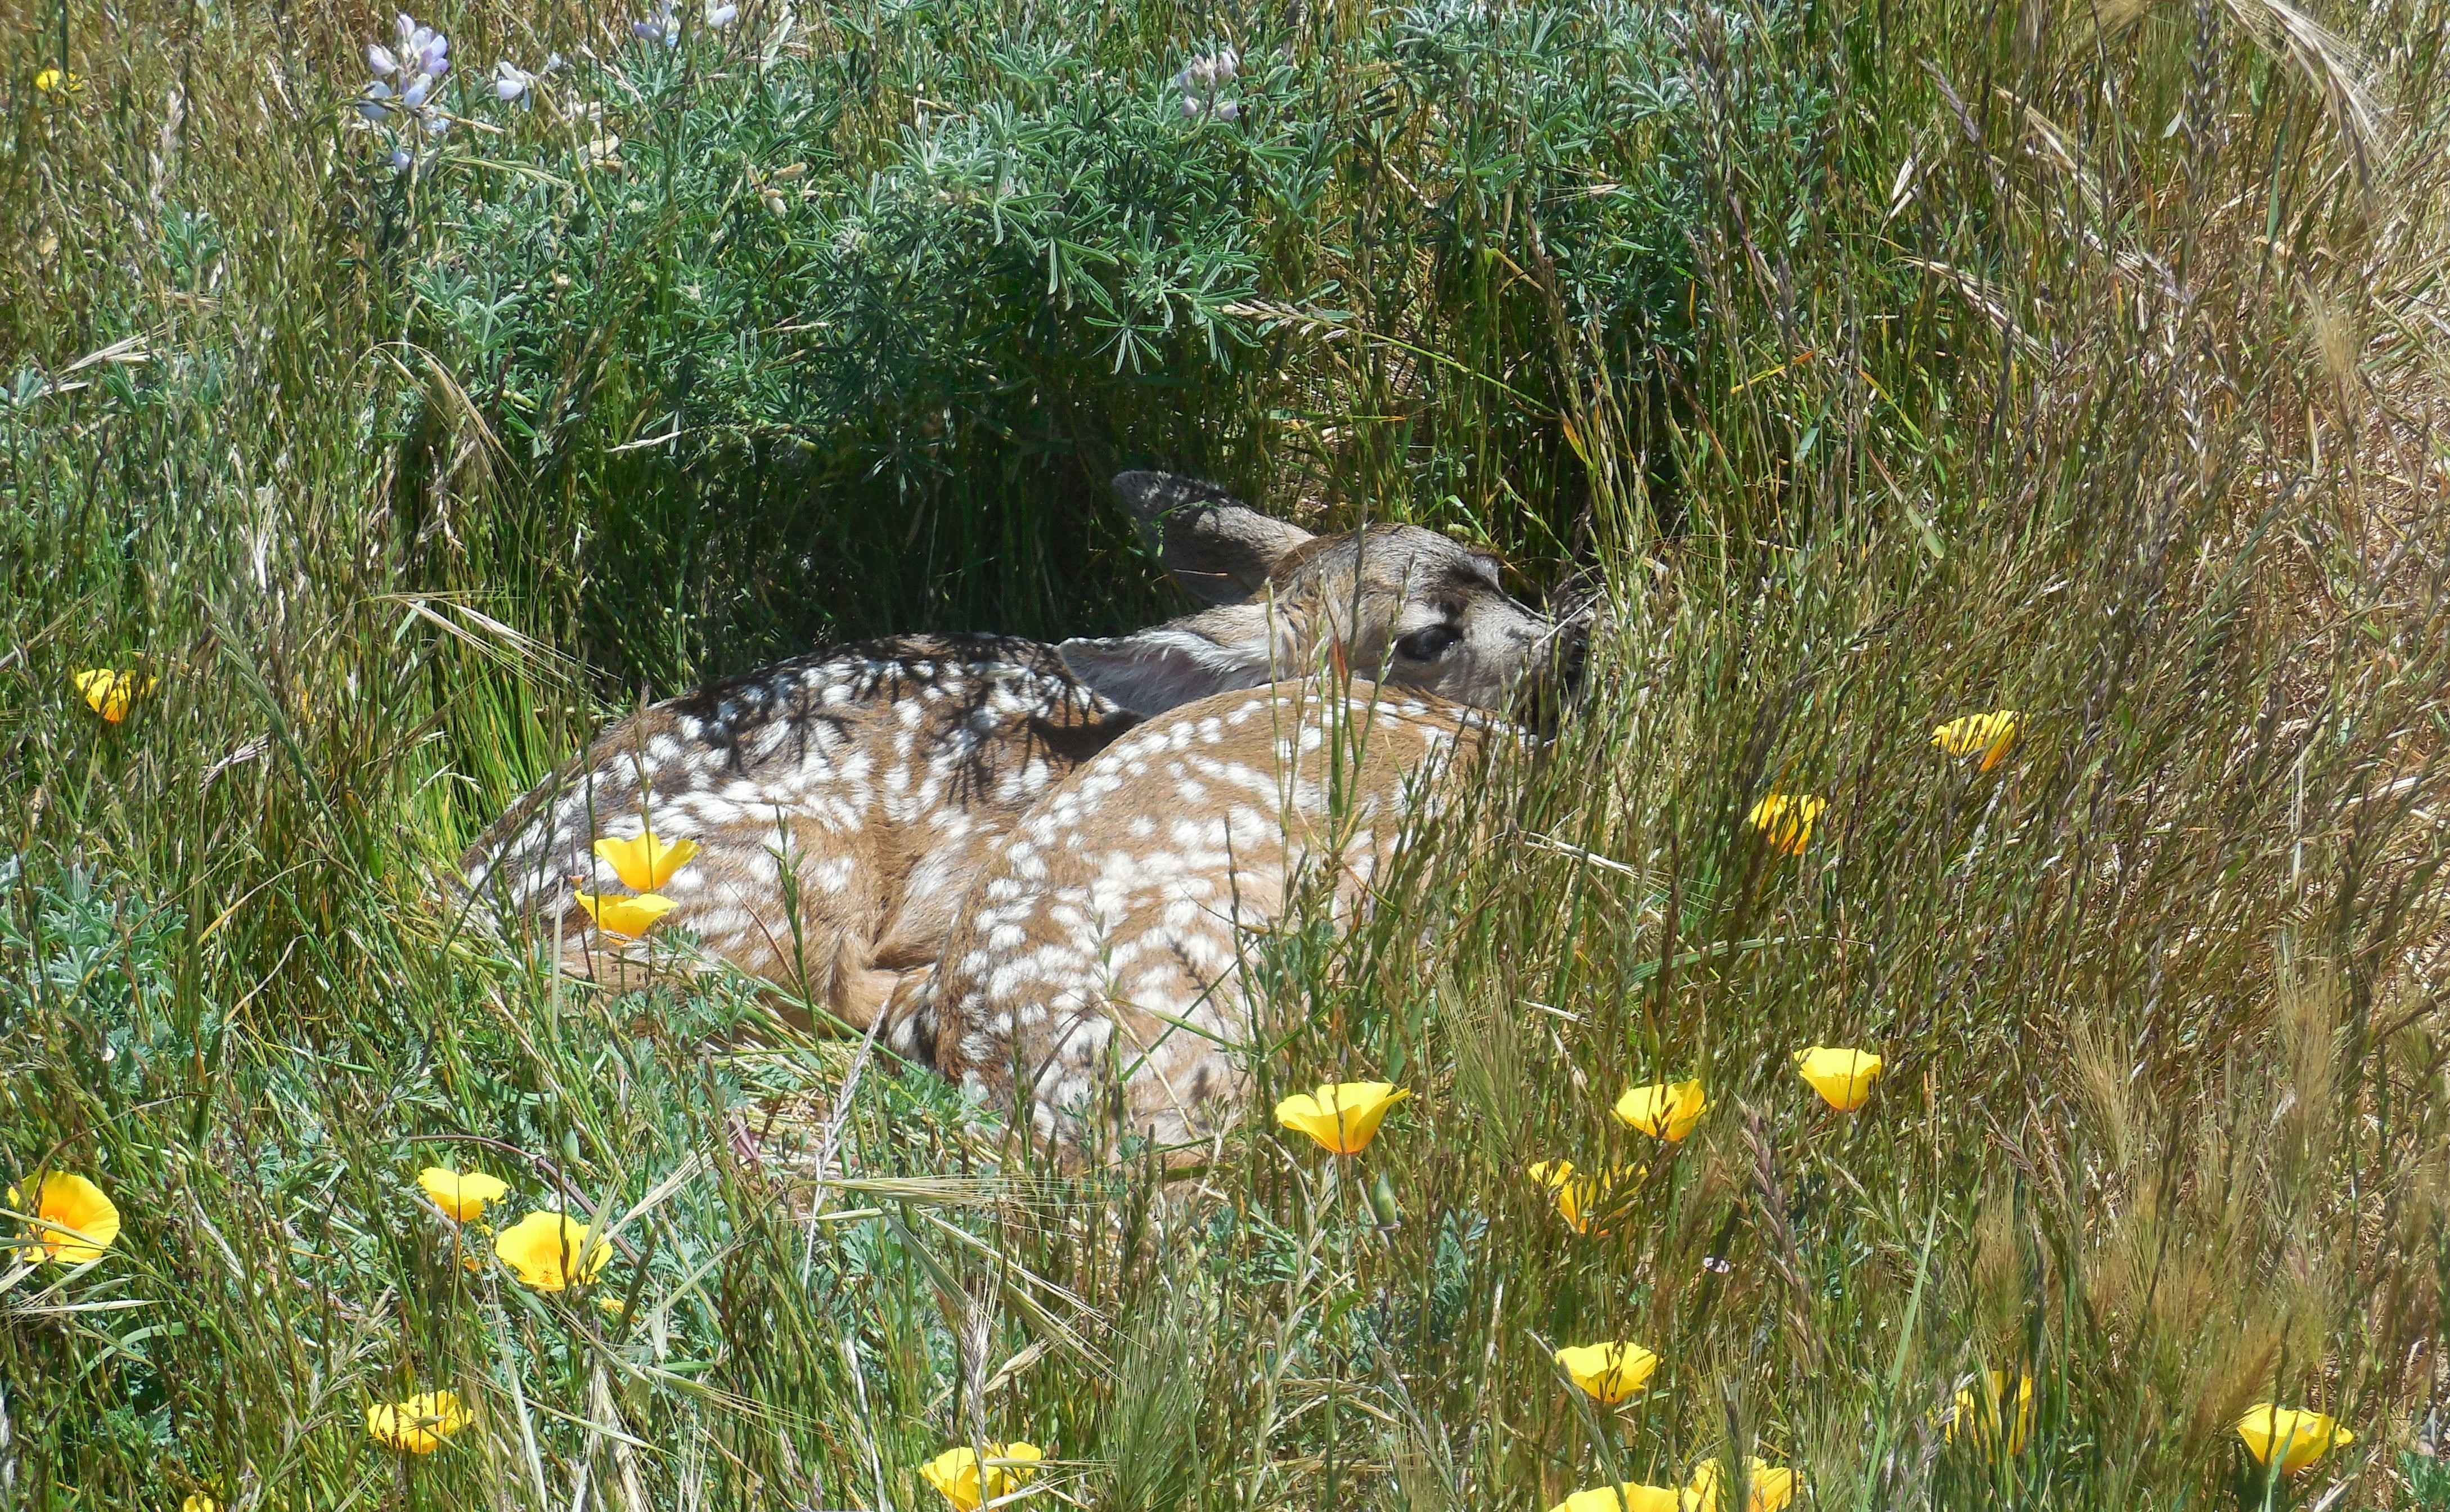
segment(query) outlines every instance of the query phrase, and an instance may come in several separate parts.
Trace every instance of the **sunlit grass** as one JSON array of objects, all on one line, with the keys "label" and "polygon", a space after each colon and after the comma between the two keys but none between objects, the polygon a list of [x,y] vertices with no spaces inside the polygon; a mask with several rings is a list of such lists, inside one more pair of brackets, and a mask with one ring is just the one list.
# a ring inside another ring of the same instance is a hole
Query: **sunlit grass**
[{"label": "sunlit grass", "polygon": [[[405,175],[351,118],[375,18],[243,6],[13,16],[0,130],[0,784],[12,837],[0,863],[0,1173],[38,1207],[68,1173],[107,1194],[114,1232],[0,1234],[0,1483],[34,1506],[930,1507],[985,1468],[1032,1506],[1546,1508],[1605,1484],[1828,1506],[2450,1506],[2432,1451],[2443,1272],[2444,587],[2438,441],[2441,11],[2421,3],[2326,12],[2339,40],[2278,7],[1690,11],[1615,6],[1202,11],[976,2],[680,19],[670,48],[607,12],[471,7],[446,13],[461,120]],[[470,930],[436,882],[461,843],[610,710],[828,639],[933,627],[1094,632],[1168,609],[1101,480],[1143,461],[1204,470],[1304,517],[1410,516],[1503,548],[1523,583],[1605,591],[1592,687],[1552,746],[1509,759],[1349,938],[1302,920],[1258,953],[1276,1023],[1241,1128],[1199,1173],[1037,1169],[988,1110],[871,1047],[799,1037],[747,985],[677,971],[612,998]],[[1374,1080],[1404,1100],[1367,1134],[1320,1117],[1316,1088]],[[1612,1340],[1656,1358],[1633,1386],[1569,1364]],[[1878,1055],[1877,1080],[1812,1076],[1814,1048]],[[538,75],[519,103],[479,88],[504,59]],[[2313,1423],[2281,1446],[2275,1475],[2242,1428]]]}]

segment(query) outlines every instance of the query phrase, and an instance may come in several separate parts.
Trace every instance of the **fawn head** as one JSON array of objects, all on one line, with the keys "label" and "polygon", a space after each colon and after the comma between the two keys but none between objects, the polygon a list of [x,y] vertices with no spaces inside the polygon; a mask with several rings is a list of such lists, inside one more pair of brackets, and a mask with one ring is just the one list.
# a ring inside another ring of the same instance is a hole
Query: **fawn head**
[{"label": "fawn head", "polygon": [[1127,472],[1113,486],[1151,537],[1165,567],[1190,592],[1214,607],[1128,636],[1064,641],[1057,649],[1075,676],[1128,711],[1150,716],[1199,698],[1339,668],[1358,676],[1428,692],[1459,704],[1507,711],[1529,693],[1578,678],[1588,630],[1580,619],[1558,622],[1510,597],[1501,587],[1498,560],[1434,532],[1408,525],[1378,525],[1323,537],[1250,509],[1210,485],[1159,472]]}]

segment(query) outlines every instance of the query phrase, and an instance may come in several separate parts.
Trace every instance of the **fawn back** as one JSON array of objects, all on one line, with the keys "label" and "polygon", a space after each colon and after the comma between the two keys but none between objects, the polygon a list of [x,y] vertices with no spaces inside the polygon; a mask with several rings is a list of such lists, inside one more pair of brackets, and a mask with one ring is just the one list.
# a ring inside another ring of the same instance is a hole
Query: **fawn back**
[{"label": "fawn back", "polygon": [[1127,1134],[1179,1150],[1214,1135],[1247,1085],[1246,1062],[1271,1021],[1251,956],[1304,884],[1326,886],[1329,921],[1341,930],[1370,909],[1388,865],[1440,806],[1449,769],[1472,761],[1488,720],[1451,704],[1354,680],[1346,691],[1318,680],[1222,695],[1181,708],[1128,731],[1049,795],[996,849],[954,928],[934,985],[939,1066],[1001,1103],[1022,1097],[1039,1136],[1077,1149],[1094,1134]]}]

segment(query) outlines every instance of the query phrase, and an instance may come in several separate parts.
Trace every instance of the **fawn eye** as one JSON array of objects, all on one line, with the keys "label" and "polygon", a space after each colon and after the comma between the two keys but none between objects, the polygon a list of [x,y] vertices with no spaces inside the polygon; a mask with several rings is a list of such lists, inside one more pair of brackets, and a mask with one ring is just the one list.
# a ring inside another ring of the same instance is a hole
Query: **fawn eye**
[{"label": "fawn eye", "polygon": [[1396,641],[1395,649],[1403,658],[1418,661],[1431,661],[1437,659],[1461,639],[1461,633],[1450,625],[1439,624],[1409,634]]}]

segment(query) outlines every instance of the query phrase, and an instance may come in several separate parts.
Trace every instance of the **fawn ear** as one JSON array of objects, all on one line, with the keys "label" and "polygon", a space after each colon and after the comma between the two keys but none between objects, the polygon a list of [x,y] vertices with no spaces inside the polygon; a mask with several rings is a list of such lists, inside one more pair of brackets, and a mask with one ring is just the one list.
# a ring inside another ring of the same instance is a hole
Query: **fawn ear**
[{"label": "fawn ear", "polygon": [[1112,481],[1115,491],[1132,512],[1163,565],[1196,598],[1215,605],[1239,604],[1264,587],[1274,567],[1289,552],[1313,537],[1306,531],[1246,507],[1218,487],[1162,472],[1138,471],[1120,474]]},{"label": "fawn ear", "polygon": [[1093,690],[1134,714],[1154,715],[1212,694],[1263,686],[1280,675],[1269,608],[1256,602],[1213,609],[1126,636],[1101,639],[1076,638],[1060,643],[1056,649],[1071,672]]}]

